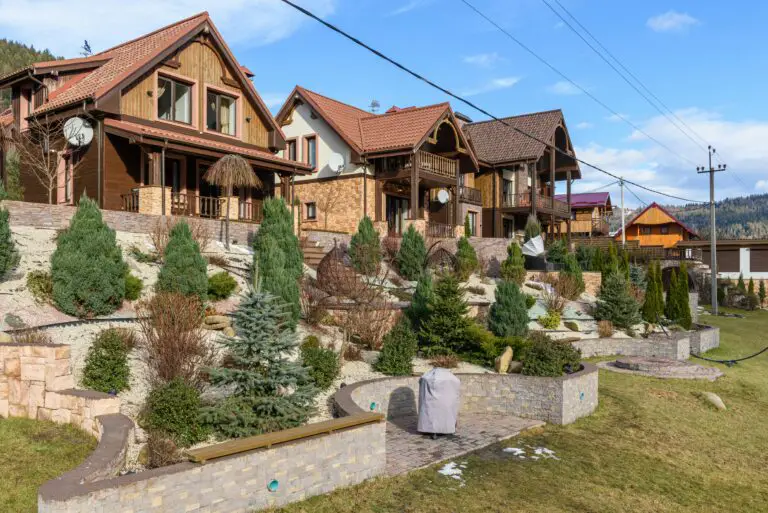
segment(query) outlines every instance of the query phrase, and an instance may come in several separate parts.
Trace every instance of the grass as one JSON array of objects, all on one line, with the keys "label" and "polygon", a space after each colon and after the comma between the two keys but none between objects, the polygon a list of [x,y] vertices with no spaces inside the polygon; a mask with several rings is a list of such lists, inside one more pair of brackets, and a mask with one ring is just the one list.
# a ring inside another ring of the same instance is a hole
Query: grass
[{"label": "grass", "polygon": [[[463,487],[436,472],[438,466],[391,479],[382,478],[283,508],[285,513],[508,512],[746,512],[768,511],[768,378],[768,353],[730,368],[721,366],[727,375],[716,382],[654,379],[600,370],[600,405],[594,415],[568,426],[547,425],[544,430],[492,446],[460,460],[468,462]],[[721,326],[721,347],[707,354],[713,357],[729,357],[750,354],[768,344],[768,311],[748,312],[745,319],[703,317],[702,321]],[[518,460],[500,451],[504,446],[544,446],[555,451],[560,460]],[[724,413],[715,410],[695,394],[700,391],[717,392],[729,408]]]},{"label": "grass", "polygon": [[37,512],[37,495],[38,487],[47,481],[79,465],[95,448],[96,440],[76,427],[20,418],[0,419],[0,512]]}]

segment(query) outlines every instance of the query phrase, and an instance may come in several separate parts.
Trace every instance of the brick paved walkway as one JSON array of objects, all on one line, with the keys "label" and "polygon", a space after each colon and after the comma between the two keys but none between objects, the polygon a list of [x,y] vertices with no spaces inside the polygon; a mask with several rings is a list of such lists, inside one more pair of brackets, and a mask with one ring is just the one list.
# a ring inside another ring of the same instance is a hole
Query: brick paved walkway
[{"label": "brick paved walkway", "polygon": [[387,424],[386,441],[387,473],[392,476],[427,466],[444,460],[458,457],[486,446],[517,435],[522,431],[533,427],[545,425],[542,421],[525,419],[511,416],[477,414],[459,417],[457,432],[453,435],[442,435],[433,441],[429,435],[422,435],[416,431],[417,416],[413,415],[389,420]]}]

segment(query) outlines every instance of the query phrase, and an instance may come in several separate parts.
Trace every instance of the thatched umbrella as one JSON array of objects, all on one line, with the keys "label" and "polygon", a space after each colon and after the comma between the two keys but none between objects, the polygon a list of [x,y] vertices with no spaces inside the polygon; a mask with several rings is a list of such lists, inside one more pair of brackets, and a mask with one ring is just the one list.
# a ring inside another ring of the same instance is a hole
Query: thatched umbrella
[{"label": "thatched umbrella", "polygon": [[260,187],[262,184],[250,165],[244,158],[237,155],[230,154],[222,157],[206,171],[203,179],[212,184],[221,186],[225,189],[227,196],[225,226],[226,248],[229,249],[229,223],[230,197],[232,196],[234,187]]}]

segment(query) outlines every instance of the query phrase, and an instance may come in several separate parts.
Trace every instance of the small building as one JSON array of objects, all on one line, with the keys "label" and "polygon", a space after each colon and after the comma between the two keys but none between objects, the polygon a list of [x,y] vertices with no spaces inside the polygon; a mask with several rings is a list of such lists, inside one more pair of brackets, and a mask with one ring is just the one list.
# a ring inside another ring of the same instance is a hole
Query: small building
[{"label": "small building", "polygon": [[[582,238],[603,237],[609,235],[609,224],[608,219],[613,210],[609,192],[595,192],[591,193],[577,193],[571,195],[571,235],[575,238]],[[567,203],[567,194],[555,195],[555,200]],[[560,232],[567,232],[566,221],[561,221]]]},{"label": "small building", "polygon": [[[768,239],[740,239],[736,240],[716,240],[717,250],[716,254],[718,277],[722,278],[737,279],[741,274],[745,280],[765,280],[768,284]],[[681,241],[676,246],[680,248],[693,248],[702,250],[702,264],[709,265],[711,260],[710,240],[697,240],[695,241]]]},{"label": "small building", "polygon": [[[627,223],[625,228],[627,241],[638,241],[640,247],[672,248],[682,241],[699,240],[699,235],[679,220],[662,206],[654,202],[649,205]],[[622,232],[620,228],[613,237],[618,242],[622,241]]]}]

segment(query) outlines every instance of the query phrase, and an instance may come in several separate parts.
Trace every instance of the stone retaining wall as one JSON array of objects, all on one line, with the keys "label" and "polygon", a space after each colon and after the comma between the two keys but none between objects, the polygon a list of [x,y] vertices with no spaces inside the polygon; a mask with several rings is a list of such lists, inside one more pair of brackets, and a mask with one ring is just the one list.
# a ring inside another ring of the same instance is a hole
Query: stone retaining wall
[{"label": "stone retaining wall", "polygon": [[720,337],[720,332],[719,328],[700,324],[695,325],[696,330],[690,333],[690,352],[693,354],[701,354],[715,348],[719,347]]},{"label": "stone retaining wall", "polygon": [[[15,226],[29,226],[48,229],[59,229],[67,227],[77,207],[62,205],[52,205],[37,203],[13,201],[5,200],[2,205],[10,211],[11,224]],[[121,211],[102,210],[102,216],[107,225],[117,231],[136,233],[150,233],[161,216]],[[250,241],[258,230],[259,225],[235,221],[230,221],[230,238],[242,244]],[[225,224],[223,220],[217,220],[201,218],[191,218],[207,227],[213,239],[223,241],[225,233]]]},{"label": "stone retaining wall", "polygon": [[606,338],[584,339],[572,343],[573,346],[581,350],[583,358],[619,355],[626,356],[655,357],[677,360],[686,360],[690,358],[691,353],[699,354],[719,346],[719,328],[701,325],[696,325],[696,330],[689,332],[671,332],[669,337],[658,335],[648,338]]},{"label": "stone retaining wall", "polygon": [[[538,377],[515,374],[456,374],[461,382],[461,401],[460,414],[486,413],[511,415],[541,420],[557,424],[568,424],[593,412],[598,405],[598,372],[594,365],[585,363],[582,370],[573,374],[555,378]],[[415,414],[418,410],[419,376],[379,379],[352,384],[342,389],[333,396],[337,411],[340,415],[349,415],[373,409],[385,413],[389,419]]]},{"label": "stone retaining wall", "polygon": [[[585,292],[595,297],[598,295],[601,285],[602,275],[598,272],[583,272],[582,274],[585,285]],[[539,271],[527,271],[526,276],[526,280],[536,280],[541,273],[556,279],[559,275],[559,271],[551,271],[547,272]]]}]

